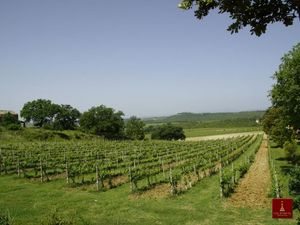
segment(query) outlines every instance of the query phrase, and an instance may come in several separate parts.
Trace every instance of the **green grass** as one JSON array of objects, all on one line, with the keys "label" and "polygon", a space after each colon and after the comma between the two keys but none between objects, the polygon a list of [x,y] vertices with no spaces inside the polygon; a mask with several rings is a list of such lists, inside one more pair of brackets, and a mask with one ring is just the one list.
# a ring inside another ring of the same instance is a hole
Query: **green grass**
[{"label": "green grass", "polygon": [[[287,160],[286,155],[284,149],[277,146],[276,145],[275,143],[271,141],[270,144],[270,154],[276,169],[278,175],[278,179],[281,186],[282,184],[281,191],[283,196],[281,197],[290,197],[288,189],[288,183],[289,177],[288,173],[291,168],[292,168],[292,164]],[[300,145],[298,145],[297,153],[298,159],[300,156]]]},{"label": "green grass", "polygon": [[20,130],[14,131],[12,131],[6,130],[2,128],[2,130],[0,130],[0,141],[20,141],[18,142],[27,141],[51,141],[72,140],[82,140],[101,139],[101,137],[95,135],[89,134],[84,133],[79,130],[65,130],[63,131],[49,130],[41,128],[24,128]]},{"label": "green grass", "polygon": [[202,136],[219,135],[233,133],[238,133],[247,132],[258,131],[262,130],[258,127],[236,127],[234,128],[200,128],[184,129],[184,134],[185,132],[186,137],[198,137]]},{"label": "green grass", "polygon": [[0,204],[1,208],[9,209],[11,216],[14,217],[16,224],[37,224],[55,208],[60,212],[66,216],[76,218],[79,224],[81,218],[89,224],[178,224],[210,224],[215,225],[228,224],[295,224],[295,220],[279,221],[271,219],[271,213],[270,208],[262,209],[251,209],[245,208],[225,207],[224,200],[220,200],[218,196],[218,176],[204,179],[202,182],[183,195],[174,198],[158,199],[133,199],[130,197],[128,184],[106,192],[95,193],[65,188],[64,181],[59,181],[43,184],[38,184],[10,177],[0,177],[1,186],[0,189]]}]

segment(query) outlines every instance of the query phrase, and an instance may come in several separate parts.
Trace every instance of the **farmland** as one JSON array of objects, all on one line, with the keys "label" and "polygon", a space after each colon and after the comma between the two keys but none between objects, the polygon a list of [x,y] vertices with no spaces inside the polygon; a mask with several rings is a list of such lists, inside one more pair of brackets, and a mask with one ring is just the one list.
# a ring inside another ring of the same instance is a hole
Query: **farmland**
[{"label": "farmland", "polygon": [[[140,141],[69,141],[47,142],[36,141],[30,142],[17,142],[7,141],[1,143],[0,210],[8,210],[16,224],[40,224],[51,212],[56,211],[59,215],[74,219],[75,224],[172,224],[176,223],[189,224],[200,224],[205,220],[205,224],[232,224],[233,216],[237,224],[244,224],[238,215],[243,215],[253,223],[264,220],[264,224],[272,224],[272,220],[269,215],[269,209],[237,208],[228,206],[226,197],[220,198],[220,168],[225,176],[231,172],[232,164],[236,168],[251,164],[250,160],[258,149],[262,138],[260,135],[246,135],[222,140],[215,140],[196,142]],[[235,177],[238,185],[240,177],[238,172]],[[213,215],[212,219],[208,219],[207,214]],[[226,186],[222,193],[226,195]]]}]

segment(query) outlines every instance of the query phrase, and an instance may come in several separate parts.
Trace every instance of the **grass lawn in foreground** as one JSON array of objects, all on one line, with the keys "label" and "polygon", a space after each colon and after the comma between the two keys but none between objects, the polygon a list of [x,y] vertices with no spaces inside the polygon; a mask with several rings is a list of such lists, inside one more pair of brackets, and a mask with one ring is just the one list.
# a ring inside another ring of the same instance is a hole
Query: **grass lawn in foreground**
[{"label": "grass lawn in foreground", "polygon": [[[295,219],[289,220],[276,220],[271,218],[271,198],[270,201],[270,207],[261,209],[255,208],[238,208],[228,203],[226,199],[221,200],[219,197],[219,178],[217,174],[201,181],[191,189],[182,195],[174,197],[167,197],[158,199],[144,198],[139,198],[135,195],[130,194],[129,183],[105,192],[86,191],[81,188],[71,188],[67,187],[64,180],[58,180],[45,183],[41,183],[35,182],[14,176],[0,176],[0,211],[9,210],[10,214],[14,219],[16,224],[38,224],[56,208],[60,214],[64,215],[69,218],[74,218],[77,224],[152,224],[189,224],[230,225],[234,224],[243,225],[268,224],[266,225],[280,224],[296,224]],[[240,160],[245,160],[242,156]],[[299,216],[296,213],[295,218]]]}]

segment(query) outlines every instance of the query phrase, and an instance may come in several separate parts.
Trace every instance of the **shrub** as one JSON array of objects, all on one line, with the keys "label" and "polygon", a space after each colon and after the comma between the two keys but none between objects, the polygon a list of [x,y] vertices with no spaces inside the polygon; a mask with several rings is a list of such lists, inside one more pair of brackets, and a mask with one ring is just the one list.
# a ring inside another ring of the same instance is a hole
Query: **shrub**
[{"label": "shrub", "polygon": [[300,178],[299,180],[300,174],[300,167],[298,166],[297,166],[291,170],[290,175],[291,176],[289,180],[289,190],[292,195],[300,195]]},{"label": "shrub", "polygon": [[182,127],[175,126],[169,123],[168,124],[164,124],[160,126],[156,126],[152,131],[151,136],[152,139],[169,140],[184,140],[185,138],[184,132]]},{"label": "shrub", "polygon": [[286,157],[293,163],[295,163],[296,159],[297,143],[295,140],[290,140],[292,141],[286,141],[283,146],[286,153]]},{"label": "shrub", "polygon": [[7,129],[10,130],[21,130],[22,129],[20,125],[21,124],[11,124],[7,126]]}]

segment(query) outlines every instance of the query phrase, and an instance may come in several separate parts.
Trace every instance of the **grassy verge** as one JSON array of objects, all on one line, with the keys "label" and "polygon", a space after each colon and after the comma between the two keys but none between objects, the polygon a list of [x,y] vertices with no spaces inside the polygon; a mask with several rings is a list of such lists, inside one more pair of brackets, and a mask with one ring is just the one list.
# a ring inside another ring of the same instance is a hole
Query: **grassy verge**
[{"label": "grassy verge", "polygon": [[[276,169],[279,183],[280,184],[282,197],[290,197],[288,189],[289,172],[292,167],[292,164],[287,160],[286,155],[284,149],[281,148],[277,146],[274,142],[270,141],[270,156],[273,162],[274,168]],[[300,155],[300,145],[298,145],[297,154],[299,158]]]}]

